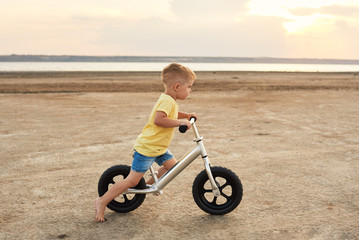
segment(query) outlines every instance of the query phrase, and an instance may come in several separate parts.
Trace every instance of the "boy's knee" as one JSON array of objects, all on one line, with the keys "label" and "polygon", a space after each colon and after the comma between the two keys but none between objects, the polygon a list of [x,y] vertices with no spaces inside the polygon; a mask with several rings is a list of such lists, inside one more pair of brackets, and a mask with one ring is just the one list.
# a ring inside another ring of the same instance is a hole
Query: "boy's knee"
[{"label": "boy's knee", "polygon": [[167,161],[163,164],[164,167],[167,171],[173,167],[177,162],[178,161],[174,158],[171,159]]},{"label": "boy's knee", "polygon": [[135,176],[130,174],[125,180],[127,184],[126,183],[127,187],[131,188],[129,187],[135,187],[140,181],[142,177],[143,176]]},{"label": "boy's knee", "polygon": [[140,180],[134,179],[126,179],[127,184],[126,184],[128,188],[130,188],[134,187],[138,184]]}]

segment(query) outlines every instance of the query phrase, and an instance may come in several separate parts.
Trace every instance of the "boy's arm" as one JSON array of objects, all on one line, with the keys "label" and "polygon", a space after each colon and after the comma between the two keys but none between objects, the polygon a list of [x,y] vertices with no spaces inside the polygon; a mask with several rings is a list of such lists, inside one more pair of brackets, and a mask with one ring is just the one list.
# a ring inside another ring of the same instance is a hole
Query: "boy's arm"
[{"label": "boy's arm", "polygon": [[161,111],[158,111],[155,113],[154,124],[161,127],[170,128],[177,127],[181,125],[187,125],[188,128],[192,127],[191,126],[190,122],[187,120],[181,120],[183,121],[177,120],[169,119],[166,113]]}]

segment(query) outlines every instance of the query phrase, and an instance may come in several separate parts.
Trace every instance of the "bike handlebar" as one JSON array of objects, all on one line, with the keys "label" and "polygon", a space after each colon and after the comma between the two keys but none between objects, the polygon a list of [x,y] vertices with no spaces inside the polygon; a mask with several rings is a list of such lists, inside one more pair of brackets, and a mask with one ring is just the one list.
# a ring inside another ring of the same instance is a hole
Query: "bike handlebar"
[{"label": "bike handlebar", "polygon": [[[187,125],[181,125],[180,127],[179,125],[179,130],[181,133],[185,133],[188,129]],[[190,119],[190,123],[193,124],[196,120],[196,118],[195,117],[191,117]]]}]

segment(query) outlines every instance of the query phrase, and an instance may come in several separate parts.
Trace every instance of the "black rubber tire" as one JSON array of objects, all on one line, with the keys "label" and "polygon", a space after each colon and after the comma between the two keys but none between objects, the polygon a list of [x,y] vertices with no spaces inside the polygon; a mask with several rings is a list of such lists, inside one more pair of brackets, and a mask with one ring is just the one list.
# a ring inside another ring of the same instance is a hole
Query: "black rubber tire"
[{"label": "black rubber tire", "polygon": [[192,190],[193,197],[195,201],[199,208],[206,212],[210,214],[217,215],[221,215],[226,214],[234,210],[238,206],[242,199],[243,193],[243,189],[242,184],[240,180],[236,174],[230,170],[226,168],[220,167],[211,167],[212,174],[219,189],[221,195],[217,197],[213,195],[207,172],[204,170],[197,176],[193,183]]},{"label": "black rubber tire", "polygon": [[[115,165],[106,170],[102,175],[99,180],[98,185],[98,190],[99,196],[104,195],[108,191],[109,187],[115,183],[114,178],[119,176],[125,179],[129,174],[132,167],[125,165]],[[116,212],[122,213],[126,213],[134,210],[140,206],[143,202],[145,198],[145,194],[137,194],[133,195],[133,194],[127,196],[126,194],[122,194],[123,199],[120,199],[123,201],[118,201],[117,198],[111,201],[107,206],[110,209]],[[144,179],[142,178],[138,184],[134,188],[141,189],[146,188],[146,184]]]}]

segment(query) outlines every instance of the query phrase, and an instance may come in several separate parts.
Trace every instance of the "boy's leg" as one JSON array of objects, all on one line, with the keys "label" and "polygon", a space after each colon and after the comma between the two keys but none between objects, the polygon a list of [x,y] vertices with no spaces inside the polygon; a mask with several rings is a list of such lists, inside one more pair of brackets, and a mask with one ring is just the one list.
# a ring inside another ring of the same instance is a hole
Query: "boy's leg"
[{"label": "boy's leg", "polygon": [[[164,162],[162,166],[158,169],[158,172],[157,177],[159,178],[175,165],[177,162],[178,161],[174,158],[170,159]],[[147,185],[148,184],[150,185],[154,183],[154,179],[152,177],[147,181]]]},{"label": "boy's leg", "polygon": [[108,204],[115,198],[121,194],[126,190],[131,187],[132,187],[136,186],[143,176],[145,174],[143,173],[136,172],[131,170],[129,175],[123,180],[115,183],[103,196],[96,199],[95,202],[95,217],[96,221],[101,222],[102,222],[106,221],[104,217],[105,209]]}]

